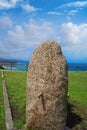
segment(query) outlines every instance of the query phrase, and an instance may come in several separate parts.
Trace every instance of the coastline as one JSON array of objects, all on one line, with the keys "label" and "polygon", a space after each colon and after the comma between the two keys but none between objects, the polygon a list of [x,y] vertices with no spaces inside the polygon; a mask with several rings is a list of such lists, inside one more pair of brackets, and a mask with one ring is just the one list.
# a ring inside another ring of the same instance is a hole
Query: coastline
[{"label": "coastline", "polygon": [[[20,71],[27,71],[28,69],[29,64],[27,63],[14,63],[16,64],[9,63],[2,63],[4,64],[1,63],[0,65],[0,69],[11,70],[18,71],[22,70]],[[68,72],[86,72],[87,70],[87,63],[69,63],[67,64],[68,70]]]}]

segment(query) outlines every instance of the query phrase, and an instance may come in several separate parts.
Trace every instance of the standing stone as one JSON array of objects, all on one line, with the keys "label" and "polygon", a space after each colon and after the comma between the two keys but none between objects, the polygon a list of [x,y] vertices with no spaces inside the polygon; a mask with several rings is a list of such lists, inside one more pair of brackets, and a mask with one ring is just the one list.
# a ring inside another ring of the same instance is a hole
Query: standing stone
[{"label": "standing stone", "polygon": [[63,55],[62,56],[61,48],[56,42],[52,41],[46,41],[39,45],[34,52],[29,66],[27,78],[27,93],[26,112],[26,123],[28,128],[31,128],[31,130],[64,130],[66,124],[67,110],[67,84],[68,80],[67,75],[67,66],[66,61]]}]

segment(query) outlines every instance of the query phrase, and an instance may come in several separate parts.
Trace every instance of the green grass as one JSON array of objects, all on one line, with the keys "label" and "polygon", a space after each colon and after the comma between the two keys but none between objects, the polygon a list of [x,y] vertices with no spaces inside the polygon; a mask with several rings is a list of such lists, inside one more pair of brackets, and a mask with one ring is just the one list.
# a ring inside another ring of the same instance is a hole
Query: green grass
[{"label": "green grass", "polygon": [[77,102],[81,105],[85,107],[87,107],[87,72],[69,72],[69,76],[68,74],[69,78],[69,85],[68,89],[71,99]]},{"label": "green grass", "polygon": [[69,97],[69,101],[68,99],[69,104],[70,108],[69,106],[68,117],[68,123],[70,127],[71,125],[72,130],[87,130],[87,72],[69,72],[68,76],[69,82],[68,87],[68,91],[70,96]]},{"label": "green grass", "polygon": [[[75,126],[74,124],[72,130],[86,130],[87,128],[87,72],[69,72],[68,76],[69,80],[68,88],[69,96],[69,100],[68,100],[71,106],[70,107],[71,112],[69,114],[69,121],[73,124],[74,121],[76,124]],[[7,85],[8,92],[10,103],[12,109],[13,115],[14,124],[16,128],[20,128],[26,123],[25,118],[26,99],[26,79],[27,73],[25,72],[6,71],[5,71],[5,77]],[[4,125],[2,120],[4,119],[3,108],[2,110],[2,114],[0,116],[0,126],[4,126]],[[2,95],[2,89],[0,88],[0,100],[1,100],[3,96]],[[1,79],[0,81],[0,85],[1,87]],[[4,130],[5,129],[0,129],[0,130]],[[3,102],[1,103],[3,104]],[[0,108],[1,110],[1,107]]]},{"label": "green grass", "polygon": [[25,124],[25,112],[26,96],[26,72],[22,72],[6,71],[5,74],[5,78],[7,86],[8,93],[11,107],[12,111],[13,118],[14,124],[15,127],[20,128]]},{"label": "green grass", "polygon": [[5,125],[5,117],[4,108],[4,104],[3,93],[2,84],[1,71],[0,72],[0,130],[6,130]]}]

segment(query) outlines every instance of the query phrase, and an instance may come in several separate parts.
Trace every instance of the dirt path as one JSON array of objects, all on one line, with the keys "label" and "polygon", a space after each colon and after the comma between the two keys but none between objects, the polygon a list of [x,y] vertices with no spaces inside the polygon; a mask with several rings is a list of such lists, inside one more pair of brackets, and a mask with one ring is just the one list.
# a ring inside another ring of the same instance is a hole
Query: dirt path
[{"label": "dirt path", "polygon": [[8,96],[6,87],[6,83],[4,78],[4,74],[2,70],[2,80],[3,78],[2,83],[3,92],[4,100],[5,113],[6,125],[6,129],[9,130],[14,130],[13,122],[12,118],[11,109],[10,108]]}]

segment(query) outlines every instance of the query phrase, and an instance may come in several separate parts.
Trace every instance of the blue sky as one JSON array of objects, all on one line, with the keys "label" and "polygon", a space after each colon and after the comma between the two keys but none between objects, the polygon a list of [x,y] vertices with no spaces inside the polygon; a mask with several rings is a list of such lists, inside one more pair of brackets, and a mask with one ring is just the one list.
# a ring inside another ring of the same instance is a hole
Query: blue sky
[{"label": "blue sky", "polygon": [[54,40],[60,44],[62,48],[63,53],[66,58],[68,62],[87,62],[87,0],[83,0],[77,1],[79,0],[0,0],[0,57],[2,58],[13,59],[17,59],[30,60],[32,53],[37,46],[42,42],[46,40]]}]

